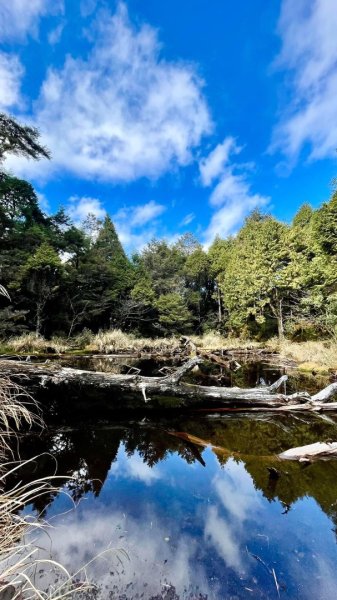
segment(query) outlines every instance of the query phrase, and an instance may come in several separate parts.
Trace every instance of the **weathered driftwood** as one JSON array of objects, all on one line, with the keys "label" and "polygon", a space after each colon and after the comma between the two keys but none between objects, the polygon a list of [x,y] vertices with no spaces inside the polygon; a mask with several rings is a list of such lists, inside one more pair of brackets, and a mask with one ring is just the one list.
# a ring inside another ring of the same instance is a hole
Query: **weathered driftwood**
[{"label": "weathered driftwood", "polygon": [[[232,410],[244,408],[246,410],[322,410],[337,409],[337,403],[327,402],[336,391],[337,384],[333,384],[311,398],[307,392],[298,392],[288,396],[277,391],[286,380],[287,376],[283,376],[271,386],[263,386],[251,388],[204,386],[182,382],[182,376],[202,362],[201,357],[193,357],[173,373],[163,377],[147,377],[136,374],[125,375],[100,372],[94,372],[63,367],[56,363],[51,362],[45,365],[36,365],[26,362],[0,360],[0,374],[11,376],[16,381],[27,386],[31,385],[37,389],[56,392],[62,394],[68,391],[81,398],[98,396],[119,406],[138,408],[156,405],[156,400],[160,397],[177,399],[176,403],[166,406],[183,407],[196,407],[210,406],[225,407]],[[127,404],[121,400],[123,394],[128,397],[133,397],[133,403]]]},{"label": "weathered driftwood", "polygon": [[310,462],[319,459],[325,459],[330,458],[337,457],[337,442],[319,442],[307,445],[290,449],[280,454],[279,458],[287,460],[297,460],[300,462]]},{"label": "weathered driftwood", "polygon": [[333,395],[337,394],[337,382],[331,384],[318,393],[317,393],[313,396],[312,397],[312,401],[324,403],[328,401]]}]

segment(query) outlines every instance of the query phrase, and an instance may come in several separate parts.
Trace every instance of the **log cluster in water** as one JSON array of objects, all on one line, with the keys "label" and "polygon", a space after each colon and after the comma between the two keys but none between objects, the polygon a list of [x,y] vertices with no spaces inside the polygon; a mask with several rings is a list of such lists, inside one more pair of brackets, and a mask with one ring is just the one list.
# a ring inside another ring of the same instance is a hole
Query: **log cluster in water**
[{"label": "log cluster in water", "polygon": [[252,388],[224,387],[199,385],[183,382],[184,375],[204,361],[199,355],[188,360],[171,374],[160,377],[150,377],[137,374],[116,374],[75,369],[64,367],[54,362],[42,365],[19,361],[0,361],[0,373],[11,377],[17,382],[31,388],[40,396],[50,394],[54,396],[71,395],[72,399],[103,401],[116,409],[149,408],[189,408],[216,407],[225,410],[242,409],[254,411],[263,410],[287,411],[306,410],[315,411],[336,410],[337,402],[329,401],[337,392],[337,383],[333,383],[312,397],[306,390],[289,395],[279,392],[288,375],[283,376],[270,386],[263,385]]}]

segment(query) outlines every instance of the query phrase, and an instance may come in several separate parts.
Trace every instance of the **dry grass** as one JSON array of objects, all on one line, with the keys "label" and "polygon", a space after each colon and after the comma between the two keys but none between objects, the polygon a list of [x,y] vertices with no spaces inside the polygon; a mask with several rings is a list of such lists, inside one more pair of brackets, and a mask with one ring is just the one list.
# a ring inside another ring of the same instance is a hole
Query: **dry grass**
[{"label": "dry grass", "polygon": [[102,353],[109,354],[118,352],[157,351],[163,351],[167,350],[172,351],[179,347],[179,339],[174,337],[166,338],[158,338],[154,339],[148,338],[138,338],[132,334],[125,333],[118,329],[115,330],[101,331],[98,334],[94,335],[91,341],[85,348],[89,351],[96,351]]},{"label": "dry grass", "polygon": [[297,362],[300,369],[309,371],[316,370],[322,371],[326,370],[337,370],[337,344],[335,340],[318,341],[294,342],[287,340],[280,342],[276,337],[266,342],[266,346],[278,353]]},{"label": "dry grass", "polygon": [[[20,516],[19,511],[23,509],[25,505],[32,503],[45,494],[49,495],[58,492],[58,488],[52,483],[58,478],[52,477],[37,480],[21,486],[16,486],[11,490],[1,493],[0,500],[0,526],[1,530],[0,553],[0,594],[13,599],[60,600],[70,596],[74,597],[79,593],[84,593],[93,587],[86,578],[84,569],[72,575],[60,564],[52,559],[40,557],[40,549],[33,534],[50,526],[37,518],[32,518],[28,516]],[[49,579],[53,582],[47,589],[41,589],[36,581],[36,574],[40,568],[45,568],[49,574]],[[0,477],[0,483],[4,483],[5,479],[16,470],[30,461],[19,463]],[[37,457],[30,459],[35,461]]]},{"label": "dry grass", "polygon": [[[81,335],[76,336],[68,341],[58,338],[47,340],[32,333],[22,335],[11,339],[6,346],[10,350],[16,353],[46,353],[50,352],[61,353],[78,349],[105,354],[145,352],[162,353],[174,352],[181,347],[180,336],[173,336],[165,338],[141,338],[117,329],[92,334],[88,329]],[[216,332],[209,332],[201,336],[189,336],[198,348],[210,351],[231,348],[246,348],[250,349],[266,347],[286,357],[296,361],[302,369],[310,370],[317,369],[322,370],[337,369],[337,342],[333,340],[321,341],[293,342],[286,340],[280,343],[277,337],[265,342],[259,342],[242,338],[226,337]]]},{"label": "dry grass", "polygon": [[[85,348],[89,351],[96,351],[101,353],[134,352],[138,351],[149,352],[171,352],[181,348],[180,336],[174,336],[163,338],[140,338],[117,329],[114,330],[102,331],[93,336],[90,342]],[[262,346],[257,342],[234,338],[225,337],[216,332],[210,332],[201,336],[190,336],[190,338],[197,346],[206,350],[218,350],[228,348],[236,348],[245,347],[251,348]]]},{"label": "dry grass", "polygon": [[10,339],[6,345],[8,349],[16,353],[50,353],[48,352],[63,353],[69,349],[69,344],[61,338],[54,337],[52,340],[46,340],[41,336],[37,336],[33,333],[27,333]]},{"label": "dry grass", "polygon": [[[36,353],[40,354],[49,352],[62,353],[79,349],[84,349],[89,352],[96,352],[104,354],[111,354],[121,352],[172,352],[180,348],[180,335],[175,336],[152,338],[145,338],[137,337],[131,333],[126,333],[117,328],[92,334],[88,329],[83,334],[79,334],[70,340],[65,340],[61,338],[54,338],[47,340],[40,336],[36,337],[35,333],[29,333],[10,339],[6,346],[8,350],[17,353]],[[206,350],[218,350],[228,348],[235,348],[246,347],[250,348],[262,346],[258,342],[237,338],[225,337],[216,332],[209,332],[201,336],[190,336],[190,338],[197,346]]]},{"label": "dry grass", "polygon": [[29,394],[20,386],[12,382],[6,377],[0,377],[0,446],[2,441],[13,432],[13,426],[18,431],[24,421],[29,427],[41,419],[35,414],[30,410],[34,407],[36,413],[37,405]]},{"label": "dry grass", "polygon": [[[84,566],[76,573],[71,575],[64,567],[52,559],[39,557],[40,550],[32,533],[48,526],[39,519],[20,515],[20,511],[28,504],[32,503],[45,494],[49,496],[58,492],[57,481],[58,477],[41,478],[25,484],[20,484],[9,490],[5,489],[6,479],[23,466],[30,462],[35,461],[37,457],[33,457],[30,461],[5,464],[4,460],[8,451],[8,437],[16,434],[25,422],[29,427],[35,422],[41,422],[39,416],[31,412],[30,408],[33,402],[30,396],[26,394],[24,390],[3,377],[0,381],[0,537],[0,597],[15,600],[33,599],[40,600],[62,600],[68,597],[82,596],[93,587],[87,580]],[[42,566],[51,574],[52,584],[46,589],[40,589],[36,583],[36,574]],[[25,404],[21,403],[24,398]]]},{"label": "dry grass", "polygon": [[201,336],[191,336],[190,339],[199,347],[205,350],[218,350],[232,348],[256,348],[261,347],[261,343],[251,340],[244,339],[242,338],[226,337],[216,332],[209,332]]}]

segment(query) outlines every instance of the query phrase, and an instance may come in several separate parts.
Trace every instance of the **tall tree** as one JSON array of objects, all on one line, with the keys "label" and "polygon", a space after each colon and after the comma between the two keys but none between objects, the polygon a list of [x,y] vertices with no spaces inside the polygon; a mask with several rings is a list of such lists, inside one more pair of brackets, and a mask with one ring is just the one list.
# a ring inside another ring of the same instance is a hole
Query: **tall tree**
[{"label": "tall tree", "polygon": [[71,293],[67,292],[72,315],[81,315],[81,321],[95,329],[112,326],[115,324],[119,304],[124,300],[133,284],[133,272],[129,261],[123,249],[111,219],[107,215],[98,233],[97,239],[91,242],[89,249],[77,260],[77,264],[69,272]]},{"label": "tall tree", "polygon": [[223,240],[218,236],[216,236],[215,240],[209,248],[208,253],[210,264],[210,270],[211,276],[214,282],[214,298],[217,304],[217,323],[219,328],[222,330],[224,318],[223,293],[224,287],[224,281],[231,250],[232,240],[230,239]]},{"label": "tall tree", "polygon": [[287,235],[287,227],[271,217],[262,215],[257,210],[247,220],[233,244],[223,283],[223,292],[225,304],[229,311],[229,321],[238,330],[244,326],[265,325],[272,319],[276,321],[279,338],[284,338],[284,319],[289,310],[291,302],[291,291],[300,283],[293,278],[293,274],[289,268],[290,260],[286,239]]},{"label": "tall tree", "polygon": [[58,255],[53,248],[46,243],[43,243],[22,267],[20,275],[20,286],[24,291],[32,304],[34,308],[33,321],[35,325],[36,336],[42,333],[43,324],[47,317],[46,307],[51,299],[57,292],[62,274],[62,265]]}]

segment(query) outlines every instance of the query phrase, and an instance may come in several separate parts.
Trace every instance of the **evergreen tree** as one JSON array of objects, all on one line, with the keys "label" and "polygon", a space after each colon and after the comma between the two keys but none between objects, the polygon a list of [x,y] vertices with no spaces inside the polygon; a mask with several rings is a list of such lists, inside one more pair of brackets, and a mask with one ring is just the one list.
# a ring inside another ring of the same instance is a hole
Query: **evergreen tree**
[{"label": "evergreen tree", "polygon": [[0,112],[0,164],[8,154],[20,155],[27,158],[31,158],[36,160],[42,158],[50,158],[50,154],[47,148],[43,146],[39,143],[39,131],[35,128],[19,124],[14,118]]},{"label": "evergreen tree", "polygon": [[289,310],[291,302],[291,292],[297,285],[289,268],[290,258],[286,241],[287,237],[287,227],[271,217],[262,215],[257,210],[249,217],[233,243],[224,278],[222,282],[222,288],[225,305],[229,312],[229,323],[238,331],[245,326],[254,331],[263,325],[262,332],[271,320],[276,321],[278,334],[281,339],[284,335],[284,320]]},{"label": "evergreen tree", "polygon": [[41,334],[44,322],[47,317],[46,309],[51,298],[56,294],[62,275],[62,265],[58,255],[53,248],[46,243],[42,243],[32,256],[31,255],[22,267],[19,278],[21,292],[34,307],[32,320],[34,324],[36,335]]},{"label": "evergreen tree", "polygon": [[155,302],[155,306],[159,314],[159,324],[161,325],[162,329],[165,334],[176,333],[185,333],[189,331],[191,324],[191,315],[185,303],[179,294],[172,292],[173,293],[162,294]]}]

